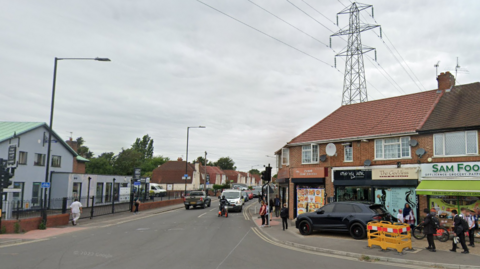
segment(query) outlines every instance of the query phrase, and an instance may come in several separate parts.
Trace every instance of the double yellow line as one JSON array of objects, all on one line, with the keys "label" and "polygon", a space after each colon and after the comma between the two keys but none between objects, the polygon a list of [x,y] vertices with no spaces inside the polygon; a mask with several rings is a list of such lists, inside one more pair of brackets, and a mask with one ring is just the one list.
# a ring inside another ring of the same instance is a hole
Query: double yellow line
[{"label": "double yellow line", "polygon": [[250,207],[251,207],[255,204],[250,204],[249,206],[245,208],[242,212],[245,219],[246,220],[251,220],[251,215],[250,217],[249,211]]}]

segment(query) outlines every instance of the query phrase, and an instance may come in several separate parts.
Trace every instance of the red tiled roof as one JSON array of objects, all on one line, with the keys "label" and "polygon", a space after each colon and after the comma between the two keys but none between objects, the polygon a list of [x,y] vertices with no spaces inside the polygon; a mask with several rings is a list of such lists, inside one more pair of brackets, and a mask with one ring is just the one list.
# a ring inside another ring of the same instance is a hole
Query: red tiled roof
[{"label": "red tiled roof", "polygon": [[[153,183],[185,183],[185,180],[181,180],[185,173],[185,169],[186,161],[170,161],[153,170],[151,181]],[[194,170],[194,165],[188,162],[188,171],[187,173],[191,178]],[[187,184],[191,183],[191,179],[187,180]]]},{"label": "red tiled roof", "polygon": [[432,90],[423,92],[367,102],[342,106],[332,113],[310,128],[290,141],[288,144],[302,143],[309,142],[318,141],[339,140],[344,139],[383,135],[398,134],[414,132],[420,128],[431,111],[441,94],[438,94],[436,90]]},{"label": "red tiled roof", "polygon": [[476,127],[480,126],[480,82],[456,86],[449,92],[444,92],[443,95],[433,110],[430,116],[420,130],[421,131],[445,130],[459,128]]},{"label": "red tiled roof", "polygon": [[239,172],[234,170],[223,170],[224,174],[225,172],[227,182],[228,182],[229,184],[232,179],[234,183],[237,183],[238,180],[238,176]]}]

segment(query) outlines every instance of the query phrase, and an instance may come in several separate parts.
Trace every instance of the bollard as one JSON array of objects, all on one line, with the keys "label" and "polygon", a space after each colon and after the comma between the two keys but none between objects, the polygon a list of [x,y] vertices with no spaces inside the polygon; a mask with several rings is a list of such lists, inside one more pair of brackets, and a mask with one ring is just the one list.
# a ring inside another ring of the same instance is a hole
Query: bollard
[{"label": "bollard", "polygon": [[67,210],[67,197],[63,197],[62,200],[62,214],[66,214]]},{"label": "bollard", "polygon": [[93,196],[91,197],[92,203],[92,205],[90,215],[90,219],[92,219],[94,214],[94,209],[95,205],[94,201],[95,203],[95,196]]}]

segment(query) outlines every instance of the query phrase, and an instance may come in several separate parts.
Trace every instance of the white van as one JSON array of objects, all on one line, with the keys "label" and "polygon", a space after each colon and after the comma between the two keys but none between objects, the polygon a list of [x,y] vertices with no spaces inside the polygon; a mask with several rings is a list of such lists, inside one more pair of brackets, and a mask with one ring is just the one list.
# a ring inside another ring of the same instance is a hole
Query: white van
[{"label": "white van", "polygon": [[229,212],[233,210],[240,212],[243,210],[244,198],[241,191],[239,190],[227,189],[229,190],[224,190],[219,198],[225,196],[225,199],[231,204],[227,207]]},{"label": "white van", "polygon": [[160,197],[165,197],[166,195],[166,190],[162,188],[161,187],[159,184],[155,183],[149,183],[150,187],[150,191],[152,191],[156,194],[154,195]]}]

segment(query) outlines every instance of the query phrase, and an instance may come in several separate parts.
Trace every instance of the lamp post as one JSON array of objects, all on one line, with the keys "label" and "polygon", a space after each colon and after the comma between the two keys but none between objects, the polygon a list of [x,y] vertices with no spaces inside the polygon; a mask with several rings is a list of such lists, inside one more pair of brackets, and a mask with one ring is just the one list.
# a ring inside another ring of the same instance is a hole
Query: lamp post
[{"label": "lamp post", "polygon": [[[189,134],[189,129],[192,128],[207,128],[204,126],[194,126],[192,127],[187,127],[187,136],[186,153],[186,162],[185,179],[185,185],[184,198],[186,195],[187,188],[188,170],[188,152]],[[193,172],[192,174],[192,183],[193,181]]]},{"label": "lamp post", "polygon": [[[50,113],[50,120],[48,128],[48,133],[47,154],[46,165],[45,178],[45,182],[48,182],[49,170],[50,166],[51,144],[52,135],[53,129],[53,114],[54,110],[55,88],[56,84],[57,62],[60,60],[83,60],[106,61],[110,61],[110,58],[98,58],[100,57],[92,58],[61,58],[55,57],[54,62],[53,84],[52,89],[52,93]],[[47,192],[45,188],[44,191],[43,216],[43,220],[45,224],[47,220],[46,210],[47,200]]]}]

